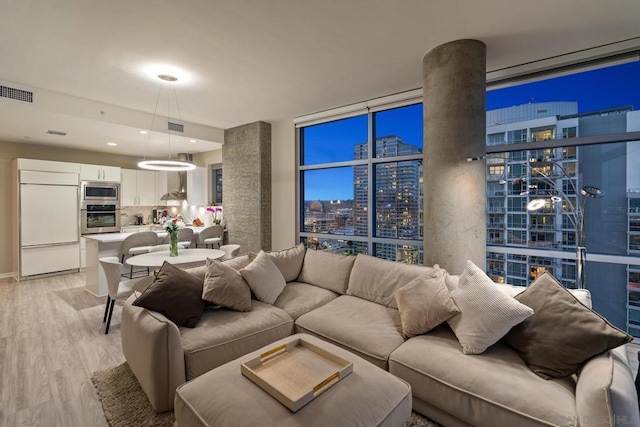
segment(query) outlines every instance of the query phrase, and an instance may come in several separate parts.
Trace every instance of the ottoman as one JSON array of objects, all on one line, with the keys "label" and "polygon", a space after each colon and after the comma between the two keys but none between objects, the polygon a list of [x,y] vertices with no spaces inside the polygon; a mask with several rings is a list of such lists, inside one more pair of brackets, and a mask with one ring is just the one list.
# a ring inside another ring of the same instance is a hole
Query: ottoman
[{"label": "ottoman", "polygon": [[[181,427],[200,426],[349,426],[403,426],[410,416],[412,401],[411,388],[407,383],[346,350],[307,334],[298,334],[279,341],[214,369],[178,387],[175,396],[175,412],[176,424]],[[344,378],[296,412],[292,412],[272,396],[241,374],[240,365],[272,348],[285,343],[296,337],[300,337],[317,346],[353,363],[353,372]]]}]

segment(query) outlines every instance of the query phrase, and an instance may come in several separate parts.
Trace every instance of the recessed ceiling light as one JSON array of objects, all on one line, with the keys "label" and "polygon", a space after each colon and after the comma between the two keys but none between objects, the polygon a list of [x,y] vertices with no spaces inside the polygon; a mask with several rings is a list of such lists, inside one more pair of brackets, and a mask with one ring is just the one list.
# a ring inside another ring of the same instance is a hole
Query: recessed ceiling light
[{"label": "recessed ceiling light", "polygon": [[194,139],[189,140],[190,143],[194,143],[198,142]]},{"label": "recessed ceiling light", "polygon": [[107,145],[110,146],[117,146],[118,144],[114,142],[107,142]]},{"label": "recessed ceiling light", "polygon": [[148,134],[148,131],[144,130],[140,130],[139,133],[142,134]]}]

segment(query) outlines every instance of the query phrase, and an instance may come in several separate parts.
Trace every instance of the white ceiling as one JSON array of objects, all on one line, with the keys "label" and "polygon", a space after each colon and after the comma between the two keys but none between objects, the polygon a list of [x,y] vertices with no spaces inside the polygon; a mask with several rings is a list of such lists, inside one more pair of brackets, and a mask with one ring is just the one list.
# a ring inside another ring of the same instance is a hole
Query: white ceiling
[{"label": "white ceiling", "polygon": [[[474,38],[486,42],[489,71],[639,36],[640,0],[562,0],[444,0],[204,0],[142,1],[120,0],[0,0],[4,14],[0,28],[0,83],[35,91],[34,105],[0,98],[0,140],[58,145],[141,156],[150,151],[167,153],[169,137],[156,132],[151,140],[138,132],[150,127],[161,81],[146,74],[150,66],[167,65],[187,75],[174,86],[187,136],[196,143],[172,140],[172,150],[198,152],[219,148],[224,129],[259,120],[275,122],[326,109],[421,87],[423,55],[435,46],[457,39]],[[166,89],[158,105],[159,116],[167,117]],[[66,131],[67,137],[46,135],[48,129]],[[107,140],[120,145],[108,148]]]}]

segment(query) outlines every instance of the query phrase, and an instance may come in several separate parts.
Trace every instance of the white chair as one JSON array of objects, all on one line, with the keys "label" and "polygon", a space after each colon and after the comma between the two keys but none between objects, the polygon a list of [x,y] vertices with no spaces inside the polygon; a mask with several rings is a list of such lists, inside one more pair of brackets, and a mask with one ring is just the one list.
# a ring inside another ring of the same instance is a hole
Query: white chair
[{"label": "white chair", "polygon": [[198,238],[196,243],[196,247],[199,245],[204,245],[208,247],[210,245],[213,247],[220,247],[223,237],[224,231],[224,227],[221,225],[214,225],[205,228],[198,234]]},{"label": "white chair", "polygon": [[99,259],[99,262],[103,269],[105,274],[108,287],[108,295],[103,319],[103,323],[106,323],[105,334],[108,334],[113,311],[116,300],[120,294],[129,294],[133,290],[120,281],[121,273],[123,265],[117,257],[104,257]]},{"label": "white chair", "polygon": [[[151,231],[141,232],[133,233],[125,238],[120,245],[118,257],[120,263],[124,264],[126,256],[133,256],[149,252],[149,251],[158,241],[158,237],[156,233]],[[131,266],[129,276],[130,280],[133,276],[133,266]],[[147,274],[149,274],[149,269],[147,269]]]},{"label": "white chair", "polygon": [[239,255],[240,251],[240,245],[236,244],[231,244],[227,245],[223,245],[218,248],[226,253],[225,254],[222,258],[222,260],[225,260],[233,258]]}]

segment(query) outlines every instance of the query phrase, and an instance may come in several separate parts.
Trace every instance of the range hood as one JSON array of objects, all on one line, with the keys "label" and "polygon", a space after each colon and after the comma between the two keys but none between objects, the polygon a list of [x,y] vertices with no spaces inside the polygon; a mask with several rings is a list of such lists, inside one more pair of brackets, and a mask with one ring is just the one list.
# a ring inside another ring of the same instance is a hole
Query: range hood
[{"label": "range hood", "polygon": [[[187,171],[180,171],[176,172],[178,180],[177,187],[170,188],[170,190],[175,188],[175,191],[171,191],[165,194],[161,198],[161,200],[166,201],[187,201]],[[192,155],[184,153],[178,153],[178,159],[184,161],[192,162]],[[171,185],[176,185],[174,179],[169,175],[168,184]]]}]

